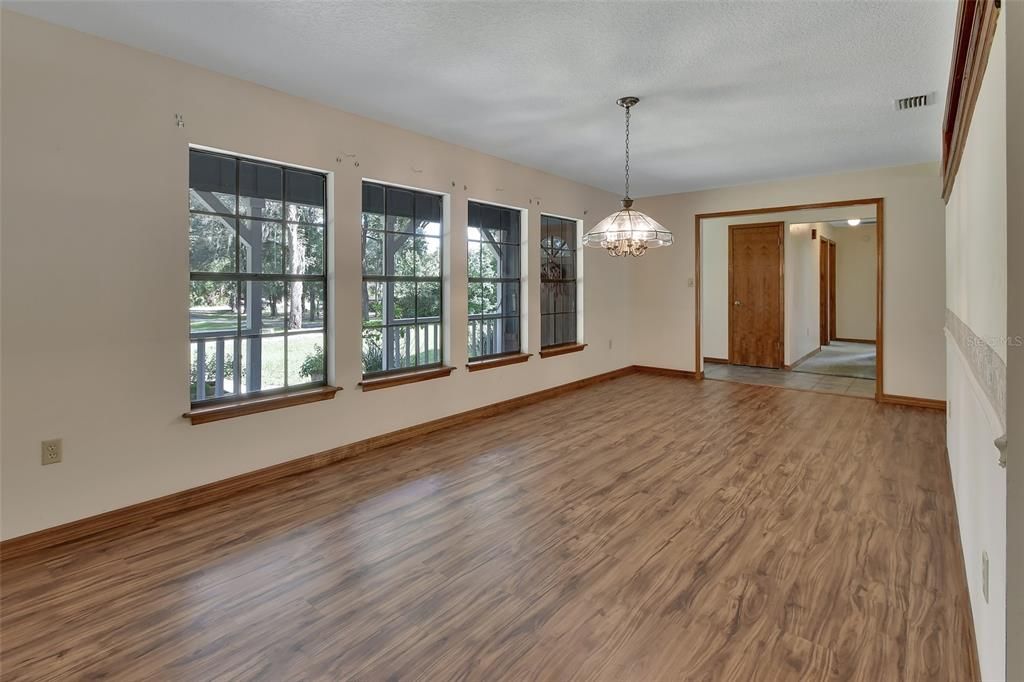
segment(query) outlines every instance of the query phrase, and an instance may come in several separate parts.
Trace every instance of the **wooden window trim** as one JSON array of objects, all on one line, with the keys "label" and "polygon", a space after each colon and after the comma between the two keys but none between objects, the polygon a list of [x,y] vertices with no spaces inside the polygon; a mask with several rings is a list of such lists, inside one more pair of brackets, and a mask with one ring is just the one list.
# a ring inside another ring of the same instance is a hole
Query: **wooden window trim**
[{"label": "wooden window trim", "polygon": [[192,425],[196,425],[238,417],[310,403],[333,399],[335,395],[342,388],[331,386],[322,386],[312,389],[300,390],[280,395],[268,396],[241,400],[223,404],[197,408],[184,413],[182,417],[190,419]]},{"label": "wooden window trim", "polygon": [[456,368],[449,366],[442,366],[428,369],[399,372],[382,376],[365,379],[358,384],[364,392],[424,381],[449,376]]},{"label": "wooden window trim", "polygon": [[539,354],[541,358],[547,358],[572,353],[579,352],[585,349],[588,344],[574,343],[542,348]]},{"label": "wooden window trim", "polygon": [[942,133],[942,199],[948,203],[966,143],[971,121],[987,65],[1001,4],[1000,0],[960,0],[958,9]]},{"label": "wooden window trim", "polygon": [[471,361],[466,364],[468,371],[472,372],[520,363],[527,362],[533,354],[521,353],[513,353],[511,354],[478,360]]}]

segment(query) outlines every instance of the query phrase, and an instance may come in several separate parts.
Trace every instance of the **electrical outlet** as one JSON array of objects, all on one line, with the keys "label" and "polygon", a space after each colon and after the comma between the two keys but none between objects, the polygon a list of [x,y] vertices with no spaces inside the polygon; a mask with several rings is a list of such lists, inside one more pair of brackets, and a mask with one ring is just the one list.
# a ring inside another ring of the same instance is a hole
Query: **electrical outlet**
[{"label": "electrical outlet", "polygon": [[613,341],[614,340],[610,339],[608,341],[608,349],[611,350],[613,349]]},{"label": "electrical outlet", "polygon": [[48,440],[42,442],[41,461],[42,465],[56,464],[62,462],[62,439],[54,439]]},{"label": "electrical outlet", "polygon": [[989,557],[986,551],[983,551],[982,558],[982,584],[983,596],[987,604],[989,601]]}]

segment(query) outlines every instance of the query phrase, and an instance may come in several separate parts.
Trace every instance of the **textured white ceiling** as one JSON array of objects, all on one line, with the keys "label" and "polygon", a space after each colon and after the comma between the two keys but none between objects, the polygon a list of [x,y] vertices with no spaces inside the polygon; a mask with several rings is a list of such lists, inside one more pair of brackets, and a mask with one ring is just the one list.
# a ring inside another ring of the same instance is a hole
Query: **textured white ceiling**
[{"label": "textured white ceiling", "polygon": [[[955,13],[955,0],[728,2],[487,2],[453,1],[260,2],[155,0],[147,2],[6,2],[14,10],[308,98],[616,192],[622,184],[622,110],[613,103],[622,94],[642,97],[633,117],[633,195],[641,196],[936,159]],[[893,98],[936,91],[939,104],[918,110],[895,112]]]}]

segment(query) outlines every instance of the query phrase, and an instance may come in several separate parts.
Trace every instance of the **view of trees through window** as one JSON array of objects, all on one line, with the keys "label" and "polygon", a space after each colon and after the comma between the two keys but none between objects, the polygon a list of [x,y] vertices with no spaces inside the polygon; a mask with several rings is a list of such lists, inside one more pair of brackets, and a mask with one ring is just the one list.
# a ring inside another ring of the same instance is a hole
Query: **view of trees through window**
[{"label": "view of trees through window", "polygon": [[439,365],[443,358],[442,309],[442,196],[368,182],[363,183],[362,238],[362,362],[364,375]]},{"label": "view of trees through window", "polygon": [[544,215],[541,215],[541,347],[547,347],[575,343],[577,339],[577,271],[577,260],[576,221]]},{"label": "view of trees through window", "polygon": [[194,404],[326,383],[326,363],[326,177],[318,173],[197,150],[190,150],[190,294],[191,398]]},{"label": "view of trees through window", "polygon": [[468,246],[468,336],[469,359],[474,360],[503,354],[519,352],[521,347],[520,326],[520,214],[518,210],[470,202],[468,208],[467,242]]}]

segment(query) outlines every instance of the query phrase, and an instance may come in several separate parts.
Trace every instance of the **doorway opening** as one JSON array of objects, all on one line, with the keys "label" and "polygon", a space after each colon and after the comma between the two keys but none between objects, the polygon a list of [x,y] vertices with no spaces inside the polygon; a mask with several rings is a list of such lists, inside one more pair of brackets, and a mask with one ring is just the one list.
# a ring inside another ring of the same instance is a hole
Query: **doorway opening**
[{"label": "doorway opening", "polygon": [[819,204],[702,214],[696,215],[697,368],[700,377],[878,399],[882,394],[882,313],[883,199],[869,199]]}]

